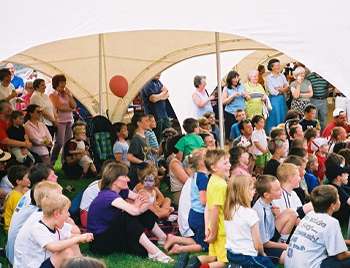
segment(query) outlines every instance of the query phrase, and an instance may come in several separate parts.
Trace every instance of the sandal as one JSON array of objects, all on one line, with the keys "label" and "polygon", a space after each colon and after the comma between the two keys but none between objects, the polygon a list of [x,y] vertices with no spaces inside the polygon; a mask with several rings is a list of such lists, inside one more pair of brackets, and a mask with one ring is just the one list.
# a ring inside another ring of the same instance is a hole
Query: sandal
[{"label": "sandal", "polygon": [[158,251],[158,252],[152,255],[153,254],[148,254],[148,258],[151,260],[167,264],[167,263],[171,263],[175,261],[170,257],[166,255],[161,251]]}]

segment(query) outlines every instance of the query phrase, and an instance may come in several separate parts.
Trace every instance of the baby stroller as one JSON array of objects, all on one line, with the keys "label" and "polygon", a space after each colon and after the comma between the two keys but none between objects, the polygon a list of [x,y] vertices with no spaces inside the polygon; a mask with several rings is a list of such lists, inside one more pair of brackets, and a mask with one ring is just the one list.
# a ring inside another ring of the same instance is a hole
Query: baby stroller
[{"label": "baby stroller", "polygon": [[88,131],[90,138],[90,147],[93,154],[93,157],[96,168],[99,171],[102,165],[105,160],[114,158],[113,149],[113,145],[116,139],[112,124],[105,116],[98,115],[92,118],[88,125]]}]

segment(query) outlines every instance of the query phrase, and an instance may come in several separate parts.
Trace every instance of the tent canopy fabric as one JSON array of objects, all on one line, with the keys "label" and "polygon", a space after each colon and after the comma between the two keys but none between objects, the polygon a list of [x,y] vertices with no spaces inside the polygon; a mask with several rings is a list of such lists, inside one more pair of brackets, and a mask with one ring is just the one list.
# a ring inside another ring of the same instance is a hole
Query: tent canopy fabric
[{"label": "tent canopy fabric", "polygon": [[[96,94],[99,83],[93,77],[98,75],[98,33],[104,33],[104,79],[106,85],[113,74],[123,74],[129,79],[130,91],[126,97],[119,99],[110,96],[105,86],[104,107],[109,109],[113,119],[118,119],[139,88],[156,73],[186,58],[214,52],[214,32],[221,32],[221,49],[234,49],[237,44],[246,42],[246,49],[254,50],[254,46],[275,49],[305,64],[311,69],[322,75],[345,94],[349,95],[347,76],[350,72],[350,55],[347,51],[350,44],[350,20],[347,19],[350,2],[346,0],[340,0],[331,5],[323,4],[316,0],[296,0],[287,5],[275,0],[201,1],[139,1],[131,0],[122,2],[118,1],[76,0],[44,1],[46,0],[20,1],[3,0],[1,9],[3,29],[0,45],[0,60],[7,60],[26,64],[51,75],[58,72],[66,73],[73,92],[91,111],[96,113]],[[129,70],[130,63],[138,65],[133,70]]]},{"label": "tent canopy fabric", "polygon": [[[128,106],[145,83],[157,73],[185,59],[195,56],[215,53],[215,36],[211,32],[177,31],[167,31],[137,31],[102,34],[102,80],[104,81],[102,89],[103,94],[102,103],[103,110],[107,109],[112,120],[120,120]],[[62,40],[34,47],[8,58],[10,62],[23,64],[51,76],[58,73],[63,73],[67,76],[69,90],[94,114],[98,113],[99,67],[99,34],[84,37]],[[268,50],[270,48],[249,39],[227,34],[220,34],[221,51],[244,50]],[[127,95],[123,98],[119,98],[113,95],[108,87],[108,83],[114,74],[122,75],[129,81],[129,89]]]}]

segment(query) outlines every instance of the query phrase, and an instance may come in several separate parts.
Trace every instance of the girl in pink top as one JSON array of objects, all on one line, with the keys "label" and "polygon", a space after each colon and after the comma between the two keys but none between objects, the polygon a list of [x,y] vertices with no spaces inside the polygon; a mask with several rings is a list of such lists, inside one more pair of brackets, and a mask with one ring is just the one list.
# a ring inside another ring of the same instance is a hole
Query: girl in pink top
[{"label": "girl in pink top", "polygon": [[28,120],[24,125],[25,130],[27,135],[28,135],[29,139],[32,144],[31,151],[35,153],[40,157],[43,162],[48,164],[50,163],[49,152],[49,147],[52,147],[52,138],[49,131],[46,126],[41,120],[42,113],[42,109],[38,105],[32,104],[27,107],[27,111],[26,118]]},{"label": "girl in pink top", "polygon": [[230,151],[231,174],[231,176],[246,176],[251,174],[249,167],[250,167],[250,156],[248,152],[242,147],[233,147]]},{"label": "girl in pink top", "polygon": [[51,157],[51,163],[54,165],[56,161],[62,147],[72,136],[73,112],[76,107],[76,103],[72,95],[66,87],[66,77],[62,74],[58,74],[60,75],[55,75],[52,79],[52,87],[56,90],[49,97],[53,104],[53,105],[57,112],[57,127],[56,138],[54,146]]}]

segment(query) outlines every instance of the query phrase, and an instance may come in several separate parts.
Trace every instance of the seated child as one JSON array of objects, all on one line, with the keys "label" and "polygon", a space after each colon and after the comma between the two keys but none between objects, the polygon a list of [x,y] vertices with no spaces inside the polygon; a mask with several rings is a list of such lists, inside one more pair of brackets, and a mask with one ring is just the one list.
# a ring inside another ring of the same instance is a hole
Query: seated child
[{"label": "seated child", "polygon": [[82,176],[86,175],[90,170],[93,174],[96,174],[96,168],[89,154],[88,147],[86,141],[86,131],[85,126],[81,125],[78,125],[73,129],[74,137],[69,143],[68,145],[69,149],[69,154],[73,156],[73,161],[78,161],[79,165],[83,168],[83,172]]},{"label": "seated child", "polygon": [[114,124],[113,123],[113,127],[117,137],[117,139],[113,147],[113,152],[116,160],[121,162],[127,165],[127,166],[131,166],[128,160],[127,159],[127,155],[129,147],[129,145],[127,141],[126,140],[128,136],[128,131],[126,123],[118,122]]},{"label": "seated child", "polygon": [[2,207],[4,200],[8,193],[14,188],[10,181],[9,181],[7,173],[7,167],[8,163],[11,158],[11,154],[0,149],[0,207]]},{"label": "seated child", "polygon": [[309,155],[307,164],[306,165],[306,171],[304,176],[307,186],[309,194],[310,193],[311,193],[314,188],[320,185],[319,182],[318,178],[315,175],[318,169],[318,160],[316,156],[312,154],[313,155]]},{"label": "seated child", "polygon": [[[11,126],[7,129],[7,133],[9,138],[17,141],[26,142],[30,142],[28,137],[25,132],[25,130],[23,126],[23,113],[20,111],[13,111],[10,116],[11,124]],[[18,162],[27,166],[30,166],[35,163],[35,160],[33,156],[30,152],[26,147],[20,147],[12,146],[10,147],[10,151],[15,157],[17,162]]]},{"label": "seated child", "polygon": [[42,181],[37,184],[34,189],[34,198],[29,206],[23,208],[20,212],[13,215],[10,226],[8,232],[8,237],[6,245],[6,255],[9,261],[13,266],[14,262],[14,244],[19,231],[26,222],[30,225],[36,221],[41,219],[42,215],[41,208],[41,201],[44,197],[52,192],[62,194],[62,187],[58,184],[54,182],[48,181]]},{"label": "seated child", "polygon": [[[307,155],[306,153],[305,158],[303,158],[297,155],[289,155],[285,161],[283,162],[285,163],[289,163],[293,164],[298,167],[300,179],[299,186],[293,189],[299,198],[302,204],[305,204],[309,199],[309,195],[307,185],[304,176],[305,176],[305,172],[307,160],[304,159],[308,156]],[[295,149],[299,149],[301,148],[293,148]],[[302,149],[301,150],[305,151],[306,150]]]},{"label": "seated child", "polygon": [[298,123],[302,126],[302,130],[305,132],[307,129],[312,128],[320,129],[320,125],[319,121],[316,119],[317,113],[316,105],[315,107],[313,104],[309,104],[305,107],[304,112],[304,118]]},{"label": "seated child", "polygon": [[340,202],[340,208],[332,215],[339,221],[341,225],[347,225],[349,220],[350,212],[350,196],[347,190],[344,186],[348,184],[348,177],[350,172],[349,168],[344,168],[345,160],[342,156],[338,155],[337,156],[342,159],[342,163],[340,164],[335,163],[329,159],[327,159],[326,164],[326,176],[330,184],[334,186],[337,190],[339,196]]},{"label": "seated child", "polygon": [[313,209],[311,203],[306,203],[304,206],[296,193],[293,189],[298,188],[301,180],[299,168],[295,164],[289,163],[283,163],[278,167],[277,172],[277,177],[281,185],[282,191],[282,196],[278,199],[276,199],[272,202],[274,206],[279,208],[281,212],[288,208],[293,209],[295,213],[301,220],[305,215],[306,213]]},{"label": "seated child", "polygon": [[336,219],[332,217],[332,214],[339,209],[340,203],[337,191],[333,186],[327,185],[323,185],[315,188],[311,194],[311,200],[314,210],[308,213],[300,222],[291,238],[287,251],[285,262],[285,268],[314,267],[350,267],[350,254],[344,241],[339,223]]},{"label": "seated child", "polygon": [[263,174],[271,175],[273,176],[277,176],[277,169],[279,165],[280,165],[286,154],[286,148],[283,141],[278,139],[273,139],[268,142],[268,148],[270,152],[272,155],[271,159],[267,162],[266,166],[265,166]]},{"label": "seated child", "polygon": [[5,200],[4,207],[3,218],[4,216],[4,230],[7,232],[9,228],[12,217],[16,207],[23,194],[29,190],[30,185],[30,181],[27,175],[28,168],[22,165],[13,165],[8,170],[8,178],[14,187],[14,188],[7,196]]},{"label": "seated child", "polygon": [[[173,254],[187,252],[191,252],[208,251],[208,244],[204,241],[205,237],[205,226],[204,215],[206,200],[206,194],[208,179],[207,170],[205,166],[204,160],[206,149],[195,149],[189,159],[189,164],[194,173],[189,181],[190,181],[190,199],[191,207],[187,218],[189,226],[193,233],[193,237],[181,237],[170,234],[169,233],[164,248],[171,251],[168,253]],[[179,217],[180,215],[180,209],[179,211]]]},{"label": "seated child", "polygon": [[318,170],[316,174],[320,182],[321,185],[325,177],[325,162],[327,158],[329,150],[328,140],[324,138],[317,138],[312,142],[312,146],[311,147],[314,152],[316,152],[315,154],[318,160]]},{"label": "seated child", "polygon": [[260,238],[259,229],[259,218],[257,212],[251,208],[251,204],[255,191],[254,182],[256,181],[250,176],[232,176],[228,182],[228,192],[225,204],[224,213],[225,218],[226,240],[227,257],[230,263],[241,265],[244,267],[249,266],[254,267],[259,263],[261,267],[276,267],[266,255]]},{"label": "seated child", "polygon": [[68,260],[64,262],[61,268],[76,268],[80,267],[97,268],[105,268],[107,267],[103,261],[95,258],[83,256],[79,257],[75,257]]},{"label": "seated child", "polygon": [[284,158],[286,157],[288,152],[289,152],[289,142],[287,138],[286,131],[284,128],[276,127],[274,129],[273,127],[270,133],[270,137],[272,140],[277,139],[282,140],[284,144],[285,148],[286,155],[282,157]]},{"label": "seated child", "polygon": [[255,115],[252,120],[252,123],[254,127],[254,130],[252,134],[251,139],[253,144],[252,151],[256,158],[256,164],[255,169],[257,174],[263,174],[263,171],[267,162],[268,162],[270,156],[269,152],[268,147],[267,137],[264,128],[265,124],[265,120],[263,116],[259,115]]},{"label": "seated child", "polygon": [[158,171],[156,167],[153,164],[147,163],[143,169],[138,169],[138,175],[140,182],[135,186],[134,191],[139,194],[143,195],[147,197],[151,206],[148,208],[160,219],[167,219],[174,210],[171,206],[171,202],[170,198],[165,197],[160,191],[158,187],[158,183],[157,179]]},{"label": "seated child", "polygon": [[181,161],[188,155],[191,154],[194,149],[198,149],[202,147],[204,147],[204,142],[202,138],[198,135],[199,133],[199,127],[198,122],[196,119],[192,118],[186,118],[183,123],[183,127],[187,134],[186,135],[179,139],[175,146],[175,148],[179,151],[176,155],[177,159]]},{"label": "seated child", "polygon": [[157,125],[156,121],[153,115],[151,114],[148,115],[149,123],[149,127],[145,132],[146,142],[149,146],[151,149],[151,153],[155,162],[156,164],[157,162],[158,155],[159,149],[159,145],[154,129],[156,129]]},{"label": "seated child", "polygon": [[72,236],[72,225],[65,222],[69,216],[68,210],[70,206],[70,202],[68,198],[60,194],[54,193],[45,197],[41,202],[43,217],[30,225],[24,224],[17,237],[15,243],[15,247],[14,267],[32,268],[33,267],[60,267],[65,260],[76,256],[81,256],[80,250],[78,244],[93,241],[93,235],[90,233]]},{"label": "seated child", "polygon": [[260,238],[264,247],[264,252],[268,255],[266,256],[274,257],[273,262],[283,264],[284,262],[285,251],[287,248],[287,243],[279,242],[280,236],[289,234],[296,224],[297,216],[293,210],[289,209],[282,211],[277,207],[272,205],[272,202],[281,198],[281,187],[279,182],[276,177],[269,175],[261,175],[256,183],[256,190],[259,196],[260,196],[254,205],[253,208],[257,213],[259,217],[259,226]]}]

